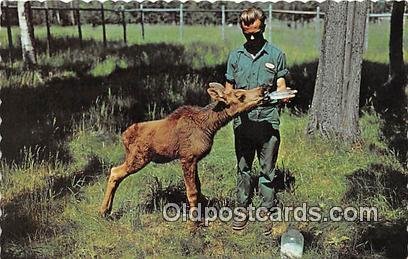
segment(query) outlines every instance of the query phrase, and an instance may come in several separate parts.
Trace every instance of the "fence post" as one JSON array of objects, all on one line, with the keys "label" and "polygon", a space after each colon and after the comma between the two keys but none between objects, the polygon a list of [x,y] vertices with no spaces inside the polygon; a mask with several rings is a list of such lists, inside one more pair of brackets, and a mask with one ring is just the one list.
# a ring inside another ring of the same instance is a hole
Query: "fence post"
[{"label": "fence post", "polygon": [[140,4],[141,18],[141,22],[142,36],[143,41],[145,38],[144,23],[144,15],[143,8],[143,4]]},{"label": "fence post", "polygon": [[[35,30],[33,22],[29,22],[31,23],[28,23],[28,28],[29,32],[32,36],[32,38],[34,42],[32,42],[34,49],[36,48],[35,35]],[[31,4],[32,3],[28,3],[28,15],[27,19],[30,21],[33,21],[33,14]],[[35,60],[37,63],[37,57],[35,54]],[[24,3],[27,4],[27,3],[28,2]]]},{"label": "fence post", "polygon": [[370,12],[370,8],[368,8],[366,20],[365,29],[364,46],[364,51],[367,51],[368,47],[368,38],[369,22]]},{"label": "fence post", "polygon": [[183,39],[183,3],[180,3],[180,13],[179,17],[180,15],[179,19],[180,19],[179,24],[180,28],[179,26],[179,33],[180,41],[184,40]]},{"label": "fence post", "polygon": [[123,29],[123,36],[125,44],[127,44],[126,26],[126,22],[125,17],[124,7],[122,3],[121,8],[122,23]]},{"label": "fence post", "polygon": [[320,48],[320,33],[321,35],[320,26],[320,6],[317,6],[316,13],[315,22],[316,38],[316,46],[319,51]]},{"label": "fence post", "polygon": [[45,8],[45,18],[47,33],[47,50],[48,56],[50,56],[51,40],[50,24],[49,20],[49,16],[48,5],[46,1],[44,2]]},{"label": "fence post", "polygon": [[78,32],[80,44],[81,49],[83,47],[82,34],[81,26],[80,17],[80,10],[78,9],[76,9],[76,12],[77,16],[76,14],[77,22]]},{"label": "fence post", "polygon": [[7,29],[8,40],[10,52],[13,47],[12,30],[11,32],[10,20],[9,11],[8,2],[6,1],[4,6],[5,10],[5,21]]},{"label": "fence post", "polygon": [[268,41],[271,42],[272,42],[272,3],[269,3],[269,12],[268,27],[269,27],[268,30],[269,34],[268,37]]},{"label": "fence post", "polygon": [[102,2],[101,5],[101,19],[102,23],[103,37],[103,42],[105,48],[107,46],[106,35],[106,31],[105,22],[104,7]]},{"label": "fence post", "polygon": [[59,10],[53,10],[53,15],[55,15],[57,20],[58,25],[61,25],[61,20]]},{"label": "fence post", "polygon": [[222,20],[221,24],[222,22],[221,34],[222,32],[222,40],[226,39],[225,38],[225,5],[222,5],[221,8]]},{"label": "fence post", "polygon": [[72,0],[70,3],[71,10],[70,14],[71,22],[74,27],[75,24],[75,17],[74,12],[75,14],[74,9],[74,1]]},{"label": "fence post", "polygon": [[[0,2],[0,20],[3,16],[3,2]],[[0,53],[0,63],[3,63],[2,55]],[[0,43],[0,49],[2,46],[1,41]],[[1,32],[1,28],[0,30]]]}]

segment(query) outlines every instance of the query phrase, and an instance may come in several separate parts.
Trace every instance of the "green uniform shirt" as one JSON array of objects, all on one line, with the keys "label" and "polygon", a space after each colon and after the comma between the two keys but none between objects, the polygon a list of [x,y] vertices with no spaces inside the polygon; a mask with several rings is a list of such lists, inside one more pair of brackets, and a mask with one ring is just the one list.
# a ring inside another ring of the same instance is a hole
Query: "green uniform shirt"
[{"label": "green uniform shirt", "polygon": [[[254,57],[242,46],[229,54],[226,75],[226,80],[232,84],[238,89],[250,89],[267,85],[272,86],[276,91],[276,80],[281,77],[285,77],[288,73],[286,66],[286,59],[284,53],[269,42],[266,42],[259,53]],[[252,121],[266,121],[272,124],[273,128],[279,129],[279,117],[278,110],[276,106],[278,100],[273,100],[270,104],[258,107],[246,113],[244,113],[234,119],[234,128],[238,127],[247,118]],[[269,69],[264,64],[269,63]]]}]

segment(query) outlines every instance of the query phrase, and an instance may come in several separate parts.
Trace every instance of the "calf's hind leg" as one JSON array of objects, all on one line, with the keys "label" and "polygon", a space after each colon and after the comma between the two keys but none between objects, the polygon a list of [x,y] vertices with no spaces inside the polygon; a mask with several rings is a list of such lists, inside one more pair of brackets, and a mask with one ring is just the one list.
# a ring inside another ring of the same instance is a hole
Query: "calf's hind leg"
[{"label": "calf's hind leg", "polygon": [[121,181],[131,174],[135,173],[142,169],[148,162],[143,159],[137,160],[135,157],[130,165],[126,162],[121,165],[117,167],[112,168],[107,184],[106,190],[100,210],[100,214],[105,217],[110,213],[112,208],[114,196],[117,189]]}]

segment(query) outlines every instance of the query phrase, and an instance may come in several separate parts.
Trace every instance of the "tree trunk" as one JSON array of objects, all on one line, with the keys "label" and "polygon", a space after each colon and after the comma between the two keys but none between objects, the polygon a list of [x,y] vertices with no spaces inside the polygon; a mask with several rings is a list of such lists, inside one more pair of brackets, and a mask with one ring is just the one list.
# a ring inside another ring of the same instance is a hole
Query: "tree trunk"
[{"label": "tree trunk", "polygon": [[310,112],[310,120],[307,129],[307,133],[311,134],[318,133],[327,137],[335,137],[351,143],[359,141],[360,133],[358,122],[359,110],[359,99],[361,75],[361,69],[366,21],[368,6],[367,1],[359,2],[356,1],[352,2],[343,1],[338,3],[330,0],[327,4],[327,8],[324,25],[324,32],[321,45],[319,62],[314,95]]},{"label": "tree trunk", "polygon": [[30,14],[30,2],[18,1],[18,16],[20,29],[21,41],[22,51],[24,63],[29,67],[31,67],[36,63],[36,59],[35,50],[33,45],[34,39],[34,32],[32,22],[32,18]]},{"label": "tree trunk", "polygon": [[403,47],[402,49],[403,41],[403,25],[405,2],[403,1],[398,2],[396,0],[393,4],[391,19],[390,28],[389,54],[390,63],[389,70],[389,75],[390,79],[394,78],[399,78],[405,82],[406,77],[406,73],[404,68],[403,53]]},{"label": "tree trunk", "polygon": [[374,105],[375,109],[380,115],[383,120],[381,130],[388,143],[389,148],[394,151],[397,158],[405,168],[408,168],[407,160],[408,156],[408,140],[407,136],[408,128],[407,88],[407,75],[405,69],[403,57],[403,19],[405,4],[404,0],[400,2],[394,1],[393,4],[390,26],[389,51],[389,76],[388,80],[381,88],[377,89],[376,97],[374,100]]},{"label": "tree trunk", "polygon": [[[2,16],[2,10],[3,2],[0,2],[0,21],[1,21],[3,17]],[[1,54],[0,55],[0,63],[2,63],[3,62]],[[0,44],[0,50],[2,46],[1,45],[1,41]]]}]

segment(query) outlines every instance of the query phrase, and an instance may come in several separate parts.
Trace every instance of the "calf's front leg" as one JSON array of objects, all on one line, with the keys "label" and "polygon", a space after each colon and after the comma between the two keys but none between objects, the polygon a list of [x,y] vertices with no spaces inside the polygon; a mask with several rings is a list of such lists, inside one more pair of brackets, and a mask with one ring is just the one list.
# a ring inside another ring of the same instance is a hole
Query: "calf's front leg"
[{"label": "calf's front leg", "polygon": [[181,162],[183,170],[184,181],[186,189],[187,197],[189,203],[190,209],[190,215],[195,210],[197,210],[198,204],[198,198],[200,194],[200,185],[198,177],[197,166],[197,161],[193,159],[181,159]]}]

